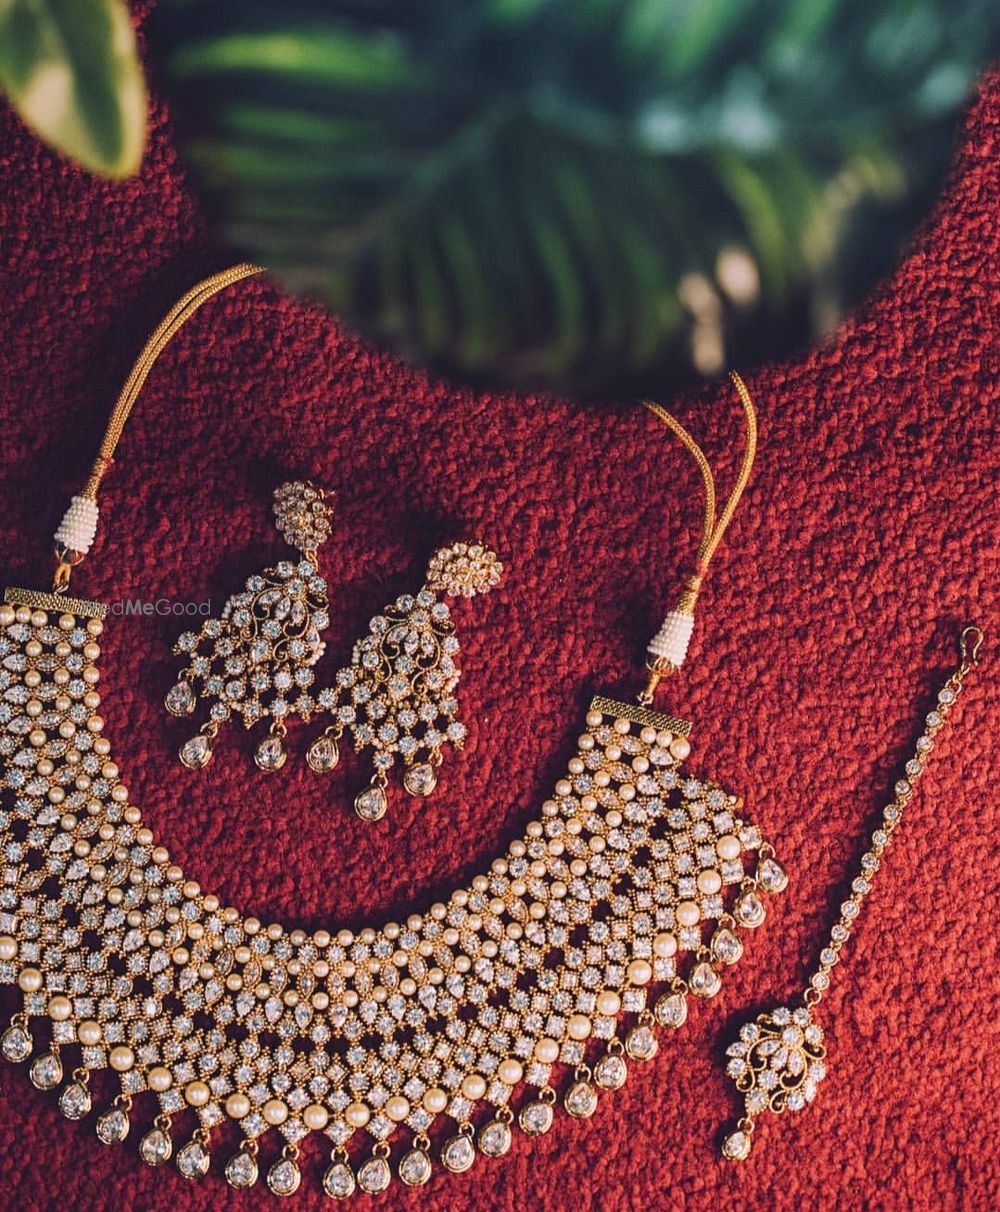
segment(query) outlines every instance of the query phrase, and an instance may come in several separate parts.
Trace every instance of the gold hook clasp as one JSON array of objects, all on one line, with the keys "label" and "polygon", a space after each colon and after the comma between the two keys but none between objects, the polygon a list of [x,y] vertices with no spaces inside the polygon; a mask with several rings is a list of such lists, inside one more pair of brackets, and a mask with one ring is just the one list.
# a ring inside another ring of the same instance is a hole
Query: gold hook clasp
[{"label": "gold hook clasp", "polygon": [[977,663],[979,649],[984,639],[984,631],[977,625],[972,624],[965,627],[962,631],[960,637],[960,653],[962,662],[974,667]]},{"label": "gold hook clasp", "polygon": [[654,699],[657,688],[661,680],[675,670],[675,666],[663,659],[658,657],[653,661],[648,663],[646,667],[649,675],[646,687],[637,697],[638,704],[649,707]]}]

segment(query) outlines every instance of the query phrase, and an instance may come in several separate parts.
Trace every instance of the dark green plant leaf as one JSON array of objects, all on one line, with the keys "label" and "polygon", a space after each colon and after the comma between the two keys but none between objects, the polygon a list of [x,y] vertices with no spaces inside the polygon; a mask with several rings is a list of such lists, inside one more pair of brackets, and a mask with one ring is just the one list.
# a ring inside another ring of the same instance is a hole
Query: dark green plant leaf
[{"label": "dark green plant leaf", "polygon": [[1000,10],[986,0],[873,0],[865,6],[834,0],[431,0],[420,3],[287,1],[159,0],[153,36],[181,123],[187,158],[223,232],[298,290],[324,298],[350,325],[415,360],[481,382],[579,389],[666,387],[814,339],[886,271],[945,172],[955,113],[999,36]]},{"label": "dark green plant leaf", "polygon": [[0,87],[23,119],[44,141],[92,171],[111,177],[125,177],[138,171],[145,142],[147,110],[146,92],[129,12],[123,0],[0,0]]}]

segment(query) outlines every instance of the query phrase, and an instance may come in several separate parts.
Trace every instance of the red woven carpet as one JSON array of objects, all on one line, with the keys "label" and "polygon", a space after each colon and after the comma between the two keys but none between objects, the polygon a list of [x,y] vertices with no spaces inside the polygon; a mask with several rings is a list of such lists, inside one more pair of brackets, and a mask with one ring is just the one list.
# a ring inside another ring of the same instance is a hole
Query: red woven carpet
[{"label": "red woven carpet", "polygon": [[[395,1184],[381,1206],[465,1210],[994,1209],[1000,1191],[995,750],[1000,722],[997,513],[997,184],[1000,78],[992,79],[968,114],[948,192],[899,272],[823,352],[751,375],[763,427],[758,469],[706,593],[689,669],[662,701],[696,721],[690,766],[741,792],[792,876],[721,993],[584,1125],[565,1118],[536,1145],[519,1136],[509,1157],[411,1193]],[[161,711],[178,623],[158,616],[120,620],[108,628],[102,685],[109,731],[137,802],[185,871],[233,903],[292,924],[352,926],[422,907],[481,870],[534,813],[571,748],[590,692],[624,687],[692,549],[699,508],[696,470],[647,415],[628,406],[584,410],[558,401],[475,395],[410,370],[362,346],[319,309],[288,300],[262,279],[235,286],[200,312],[154,370],[106,485],[104,530],[73,586],[84,597],[222,601],[251,572],[285,553],[269,519],[270,491],[283,476],[307,473],[338,491],[339,517],[324,554],[334,620],[322,669],[332,672],[382,603],[420,580],[431,548],[468,531],[494,544],[510,569],[501,590],[457,609],[464,649],[463,710],[472,734],[424,808],[397,794],[383,823],[363,827],[349,810],[362,770],[353,759],[324,782],[294,759],[276,776],[256,775],[248,736],[231,728],[211,768],[199,776],[181,769],[172,755],[187,729]],[[226,258],[207,238],[160,109],[141,181],[102,185],[59,163],[6,115],[0,125],[4,288],[0,298],[4,582],[44,586],[50,573],[49,536],[88,467],[109,407],[145,335],[176,296]],[[951,665],[958,624],[971,616],[992,627],[987,664],[967,691],[889,858],[821,1019],[829,1032],[830,1075],[811,1111],[760,1124],[753,1158],[740,1169],[718,1159],[719,1126],[736,1111],[722,1053],[743,1018],[794,995],[941,676]],[[0,1208],[239,1209],[270,1205],[266,1189],[238,1196],[214,1173],[199,1186],[140,1165],[133,1140],[117,1151],[98,1144],[91,1122],[71,1124],[10,1065],[0,1065]],[[736,459],[737,410],[723,387],[677,404],[728,472]],[[308,1141],[299,1208],[320,1208],[321,1147]]]}]

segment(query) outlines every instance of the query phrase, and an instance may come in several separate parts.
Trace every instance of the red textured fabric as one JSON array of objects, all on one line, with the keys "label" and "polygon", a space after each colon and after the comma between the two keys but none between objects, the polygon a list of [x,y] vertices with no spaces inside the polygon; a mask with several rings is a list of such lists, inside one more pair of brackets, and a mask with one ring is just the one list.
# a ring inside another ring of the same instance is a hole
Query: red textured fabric
[{"label": "red textured fabric", "polygon": [[[802,982],[941,675],[951,668],[956,629],[969,616],[997,624],[997,183],[1000,77],[985,84],[965,123],[952,180],[934,216],[893,278],[824,351],[749,376],[762,416],[758,469],[706,590],[689,666],[660,701],[696,721],[690,766],[739,791],[788,866],[791,880],[720,994],[584,1125],[562,1117],[542,1141],[518,1137],[510,1156],[410,1193],[395,1182],[380,1206],[410,1209],[991,1209],[999,1193],[994,753],[1000,707],[995,629],[984,669],[967,691],[894,846],[819,1018],[828,1029],[831,1071],[812,1110],[760,1123],[753,1159],[737,1169],[718,1158],[719,1128],[738,1110],[722,1056],[741,1021],[790,997]],[[285,769],[265,779],[251,764],[252,738],[231,726],[209,771],[193,775],[173,758],[187,727],[161,710],[178,622],[154,615],[109,626],[103,664],[107,727],[138,804],[187,873],[246,910],[310,928],[396,918],[478,873],[529,820],[571,751],[591,691],[625,689],[695,543],[700,485],[689,459],[642,410],[612,403],[603,411],[546,399],[474,394],[404,367],[357,342],[319,308],[290,300],[260,279],[234,287],[205,307],[152,372],[105,487],[102,534],[73,585],[85,597],[222,601],[251,572],[285,553],[269,518],[270,491],[284,476],[307,473],[339,493],[335,533],[323,551],[334,617],[322,670],[334,670],[377,607],[419,580],[433,545],[472,531],[498,548],[509,570],[499,591],[456,609],[466,672],[459,692],[471,737],[424,806],[397,794],[383,823],[363,826],[349,809],[363,769],[353,758],[325,781],[305,769],[301,733]],[[157,107],[147,165],[137,182],[102,184],[59,162],[6,114],[0,124],[5,287],[0,298],[3,508],[0,524],[8,583],[46,586],[50,572],[49,536],[89,467],[110,404],[151,326],[190,284],[228,259],[213,243],[176,159],[164,110]],[[199,1186],[140,1164],[134,1143],[108,1150],[7,1064],[0,1065],[0,1206],[13,1209],[248,1209],[269,1204],[268,1192],[233,1193],[217,1172]],[[738,413],[724,386],[678,403],[725,474],[736,466]],[[321,1208],[322,1142],[308,1141],[298,1207]]]}]

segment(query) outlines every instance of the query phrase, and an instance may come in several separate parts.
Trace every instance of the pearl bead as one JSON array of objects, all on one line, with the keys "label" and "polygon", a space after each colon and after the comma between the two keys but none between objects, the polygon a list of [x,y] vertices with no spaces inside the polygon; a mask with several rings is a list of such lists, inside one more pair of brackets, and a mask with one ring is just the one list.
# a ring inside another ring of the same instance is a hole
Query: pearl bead
[{"label": "pearl bead", "polygon": [[571,1039],[579,1041],[585,1039],[590,1035],[591,1029],[591,1024],[590,1020],[587,1016],[579,1014],[574,1014],[568,1019],[567,1026],[567,1033]]},{"label": "pearl bead", "polygon": [[35,992],[40,989],[43,983],[43,977],[40,971],[31,967],[26,967],[20,973],[18,979],[18,984],[21,990],[25,992]]},{"label": "pearl bead", "polygon": [[619,995],[613,991],[604,991],[598,997],[596,1002],[598,1011],[602,1016],[609,1017],[613,1017],[619,1012],[621,1005],[621,1000]]},{"label": "pearl bead", "polygon": [[410,1105],[408,1100],[404,1096],[397,1095],[389,1098],[385,1104],[383,1109],[386,1116],[391,1120],[395,1122],[400,1122],[406,1119],[410,1112]]},{"label": "pearl bead", "polygon": [[621,735],[627,734],[630,730],[630,721],[623,718],[619,718],[614,721],[614,730]]},{"label": "pearl bead", "polygon": [[351,1126],[359,1128],[364,1126],[369,1122],[370,1116],[370,1112],[367,1106],[362,1103],[356,1102],[351,1104],[346,1108],[345,1115],[346,1122]]},{"label": "pearl bead", "polygon": [[439,1113],[443,1111],[447,1105],[448,1101],[448,1097],[445,1091],[437,1087],[431,1087],[423,1095],[423,1104],[426,1110],[433,1114]]},{"label": "pearl bead", "polygon": [[308,1105],[303,1113],[303,1121],[308,1128],[315,1131],[322,1131],[327,1125],[329,1118],[328,1113],[322,1105],[318,1104]]},{"label": "pearl bead", "polygon": [[49,1003],[48,1010],[49,1016],[55,1021],[64,1021],[68,1019],[72,1012],[72,1006],[70,1001],[67,997],[61,996],[56,996],[51,999]]},{"label": "pearl bead", "polygon": [[546,1037],[538,1040],[535,1045],[534,1052],[536,1059],[543,1063],[549,1064],[557,1060],[559,1052],[559,1045],[555,1040]]},{"label": "pearl bead", "polygon": [[196,1107],[204,1106],[210,1099],[210,1090],[205,1082],[197,1080],[189,1083],[185,1089],[185,1098],[189,1105]]},{"label": "pearl bead", "polygon": [[659,958],[668,958],[674,955],[677,950],[677,939],[673,934],[665,932],[659,934],[654,938],[653,945],[654,954]]},{"label": "pearl bead", "polygon": [[237,1092],[232,1094],[227,1098],[225,1106],[227,1114],[232,1118],[237,1119],[241,1119],[249,1114],[251,1105],[248,1097],[244,1093]]},{"label": "pearl bead", "polygon": [[135,1059],[132,1049],[126,1046],[122,1045],[112,1049],[109,1058],[109,1065],[117,1072],[126,1072],[133,1068]]},{"label": "pearl bead", "polygon": [[16,956],[18,947],[16,939],[8,935],[0,936],[0,961],[7,961],[11,960]]},{"label": "pearl bead", "polygon": [[158,1093],[162,1093],[170,1088],[172,1084],[172,1076],[169,1070],[163,1067],[155,1067],[149,1071],[147,1078],[147,1082],[151,1090]]},{"label": "pearl bead", "polygon": [[706,894],[713,894],[718,892],[722,886],[722,880],[720,874],[713,869],[700,871],[697,881],[698,890]]},{"label": "pearl bead", "polygon": [[722,859],[730,861],[739,857],[741,851],[741,847],[737,837],[731,834],[720,837],[717,843],[717,851]]},{"label": "pearl bead", "polygon": [[589,727],[596,727],[601,724],[603,718],[601,713],[595,710],[596,711],[589,711],[586,716],[586,722]]},{"label": "pearl bead", "polygon": [[670,752],[673,757],[679,761],[683,761],[689,756],[691,747],[689,742],[686,737],[679,736],[674,738],[669,747]]},{"label": "pearl bead", "polygon": [[652,978],[652,969],[650,964],[646,960],[640,959],[635,959],[628,965],[627,974],[630,982],[635,985],[646,985]]},{"label": "pearl bead", "polygon": [[288,1109],[285,1103],[278,1099],[271,1099],[266,1102],[262,1109],[262,1114],[266,1122],[273,1126],[277,1126],[285,1122],[288,1116]]},{"label": "pearl bead", "polygon": [[94,1020],[85,1020],[78,1025],[77,1034],[80,1043],[86,1046],[94,1046],[100,1043],[102,1036],[102,1029],[100,1024]]},{"label": "pearl bead", "polygon": [[464,1080],[462,1084],[462,1092],[465,1097],[471,1101],[482,1098],[486,1091],[486,1083],[484,1078],[478,1074],[470,1074]]},{"label": "pearl bead", "polygon": [[679,903],[676,912],[677,921],[683,926],[690,927],[696,925],[700,920],[701,915],[699,907],[695,902],[689,901]]},{"label": "pearl bead", "polygon": [[649,726],[645,726],[640,733],[640,738],[646,745],[653,745],[657,739],[657,730]]},{"label": "pearl bead", "polygon": [[498,1075],[501,1081],[507,1085],[513,1086],[519,1082],[523,1075],[523,1067],[520,1062],[512,1058],[508,1058],[501,1062],[498,1068]]}]

